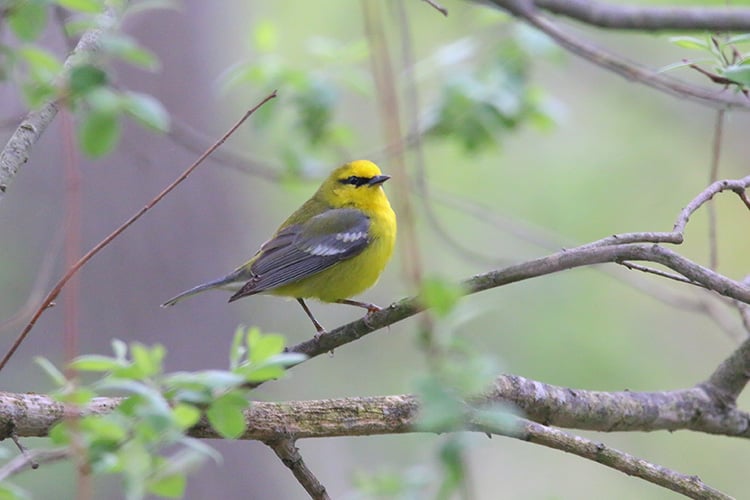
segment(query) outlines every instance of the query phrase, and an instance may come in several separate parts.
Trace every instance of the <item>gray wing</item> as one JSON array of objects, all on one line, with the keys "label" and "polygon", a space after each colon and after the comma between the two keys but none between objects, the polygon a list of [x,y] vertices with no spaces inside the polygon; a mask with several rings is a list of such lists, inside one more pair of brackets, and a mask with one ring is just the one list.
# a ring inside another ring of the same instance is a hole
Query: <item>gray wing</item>
[{"label": "gray wing", "polygon": [[230,302],[245,296],[255,294],[298,281],[318,273],[339,262],[353,257],[363,251],[369,243],[368,231],[370,226],[370,219],[359,210],[351,209],[332,209],[314,217],[302,224],[293,225],[283,229],[261,247],[258,256],[250,268],[253,276],[240,291],[230,298]]}]

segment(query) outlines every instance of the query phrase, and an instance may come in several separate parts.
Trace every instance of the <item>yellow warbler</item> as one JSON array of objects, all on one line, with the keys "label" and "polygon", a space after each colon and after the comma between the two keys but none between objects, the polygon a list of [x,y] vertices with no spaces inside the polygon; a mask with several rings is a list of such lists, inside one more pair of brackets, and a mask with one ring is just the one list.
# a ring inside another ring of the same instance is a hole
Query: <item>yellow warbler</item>
[{"label": "yellow warbler", "polygon": [[312,321],[319,335],[326,332],[304,302],[304,298],[315,298],[325,302],[334,302],[367,308],[369,314],[380,309],[377,305],[348,299],[374,285],[393,253],[397,228],[396,218],[381,185],[390,178],[373,163],[366,160],[357,160],[346,164],[333,171],[312,197],[282,223],[270,240],[263,244],[252,258],[226,276],[192,288],[165,302],[162,307],[170,306],[185,298],[209,289],[222,289],[234,292],[229,302],[251,295],[263,293],[295,298]]}]

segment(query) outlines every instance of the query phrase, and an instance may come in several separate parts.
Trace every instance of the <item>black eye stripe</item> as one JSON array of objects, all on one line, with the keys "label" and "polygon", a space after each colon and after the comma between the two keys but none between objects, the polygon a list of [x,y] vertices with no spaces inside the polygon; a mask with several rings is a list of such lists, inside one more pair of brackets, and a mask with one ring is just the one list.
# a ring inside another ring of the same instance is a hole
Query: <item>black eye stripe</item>
[{"label": "black eye stripe", "polygon": [[343,184],[350,184],[358,187],[367,184],[371,181],[371,178],[356,176],[351,176],[343,179],[339,179],[339,182]]}]

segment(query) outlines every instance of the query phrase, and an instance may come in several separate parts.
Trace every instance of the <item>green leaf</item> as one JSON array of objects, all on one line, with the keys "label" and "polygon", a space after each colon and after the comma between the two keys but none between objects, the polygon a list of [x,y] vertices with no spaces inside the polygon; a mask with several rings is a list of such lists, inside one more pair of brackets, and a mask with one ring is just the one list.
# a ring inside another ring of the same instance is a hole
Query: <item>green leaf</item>
[{"label": "green leaf", "polygon": [[283,352],[285,341],[284,336],[277,334],[266,334],[256,338],[248,348],[248,358],[251,363],[260,363],[274,356]]},{"label": "green leaf", "polygon": [[245,337],[245,328],[241,325],[236,328],[230,349],[230,369],[235,370],[240,364],[243,357],[247,354],[247,350],[243,344],[243,341]]},{"label": "green leaf", "polygon": [[155,54],[139,45],[136,39],[120,33],[115,34],[109,33],[102,37],[102,51],[107,54],[117,57],[137,67],[152,71],[156,71],[160,69],[160,63]]},{"label": "green leaf", "polygon": [[53,381],[56,385],[61,387],[67,384],[67,379],[63,373],[55,367],[53,363],[43,357],[35,357],[34,360],[44,371]]},{"label": "green leaf", "polygon": [[271,21],[263,20],[257,24],[253,32],[253,42],[256,49],[260,52],[272,52],[277,48],[278,35],[276,27]]},{"label": "green leaf", "polygon": [[65,8],[74,11],[85,13],[98,13],[103,11],[104,3],[102,0],[56,0],[56,3]]},{"label": "green leaf", "polygon": [[125,427],[114,419],[96,415],[84,417],[79,420],[80,428],[90,434],[90,438],[102,441],[107,441],[117,443],[124,442],[128,437],[128,432]]},{"label": "green leaf", "polygon": [[59,60],[49,51],[33,46],[26,46],[18,50],[19,54],[27,64],[32,79],[39,83],[49,83],[61,72],[63,67]]},{"label": "green leaf", "polygon": [[186,478],[185,474],[172,474],[149,480],[147,489],[151,493],[160,496],[170,498],[179,498],[184,496],[186,485]]},{"label": "green leaf", "polygon": [[146,127],[159,132],[167,132],[170,127],[170,118],[169,114],[160,102],[155,98],[150,95],[132,92],[126,92],[124,95],[124,110],[142,124]]},{"label": "green leaf", "polygon": [[90,64],[84,64],[75,67],[71,70],[69,78],[69,87],[72,94],[76,96],[85,94],[94,88],[106,85],[107,81],[107,75],[102,69]]},{"label": "green leaf", "polygon": [[689,36],[677,36],[669,38],[670,43],[683,48],[694,50],[699,50],[710,51],[711,48],[709,42],[705,39]]},{"label": "green leaf", "polygon": [[236,392],[229,392],[216,399],[207,410],[206,415],[213,428],[221,435],[226,438],[231,439],[237,438],[243,434],[246,428],[245,418],[243,411],[249,404],[247,400],[240,394]]},{"label": "green leaf", "polygon": [[197,408],[192,405],[180,403],[176,405],[172,408],[172,415],[174,420],[179,427],[184,430],[188,429],[195,425],[200,419],[201,413]]},{"label": "green leaf", "polygon": [[68,421],[60,421],[52,426],[49,431],[48,435],[52,443],[56,445],[65,445],[69,444],[70,440],[70,435],[67,427]]},{"label": "green leaf", "polygon": [[115,369],[121,366],[121,363],[116,359],[111,357],[99,355],[83,355],[74,359],[69,365],[71,369],[82,371],[107,372]]},{"label": "green leaf", "polygon": [[27,0],[14,3],[8,14],[8,24],[16,36],[23,41],[33,41],[39,36],[46,25],[47,19],[47,8],[44,1],[39,0]]},{"label": "green leaf", "polygon": [[218,370],[206,370],[198,372],[176,372],[165,377],[164,384],[170,387],[196,389],[224,390],[236,387],[244,382],[244,378],[238,374],[226,371]]},{"label": "green leaf", "polygon": [[750,65],[738,64],[740,65],[733,65],[728,67],[723,70],[723,76],[735,82],[744,87],[750,87]]},{"label": "green leaf", "polygon": [[121,340],[117,339],[113,339],[111,342],[112,349],[115,356],[119,361],[126,361],[128,349],[127,344]]},{"label": "green leaf", "polygon": [[98,112],[92,111],[86,115],[78,131],[80,148],[89,156],[93,158],[101,157],[111,152],[116,146],[119,140],[121,130],[118,117],[115,113],[107,112]]}]

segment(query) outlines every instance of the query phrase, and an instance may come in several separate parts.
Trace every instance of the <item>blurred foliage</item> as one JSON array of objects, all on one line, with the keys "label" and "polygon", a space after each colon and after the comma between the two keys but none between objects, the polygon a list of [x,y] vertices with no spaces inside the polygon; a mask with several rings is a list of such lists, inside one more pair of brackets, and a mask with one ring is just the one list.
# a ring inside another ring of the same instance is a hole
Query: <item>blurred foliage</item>
[{"label": "blurred foliage", "polygon": [[[27,105],[34,108],[51,101],[65,102],[78,116],[77,134],[82,151],[92,157],[101,157],[112,151],[118,144],[121,132],[120,117],[128,115],[144,126],[155,131],[163,132],[169,129],[169,115],[157,99],[152,96],[131,91],[122,91],[116,88],[112,62],[121,61],[147,71],[157,71],[160,67],[157,57],[132,38],[120,32],[119,25],[112,25],[112,20],[103,14],[106,8],[123,10],[123,16],[169,6],[171,2],[108,2],[104,0],[27,0],[12,2],[7,9],[8,24],[16,38],[14,44],[0,44],[0,81],[10,79],[21,88]],[[71,16],[63,28],[67,37],[72,38],[83,34],[86,30],[99,29],[103,30],[97,52],[71,58],[66,68],[61,59],[38,41],[48,24],[53,9],[65,9]]]},{"label": "blurred foliage", "polygon": [[[193,372],[163,373],[163,362],[167,351],[160,345],[148,347],[136,342],[129,346],[118,340],[112,341],[114,356],[94,355],[80,356],[71,362],[69,370],[100,375],[99,379],[86,384],[79,384],[76,378],[69,378],[45,359],[39,359],[40,364],[59,388],[55,395],[59,401],[79,406],[89,404],[94,398],[114,392],[127,395],[112,413],[63,420],[49,431],[52,444],[84,451],[86,463],[92,474],[116,474],[122,477],[126,499],[142,499],[148,494],[166,497],[179,497],[184,494],[187,474],[207,457],[220,462],[220,455],[200,440],[187,436],[187,431],[197,423],[203,413],[214,429],[224,438],[234,439],[242,435],[247,428],[243,411],[250,405],[244,384],[281,378],[288,366],[304,361],[304,355],[285,353],[283,336],[275,334],[262,334],[258,329],[238,327],[230,349],[229,371],[213,370]],[[5,485],[4,498],[22,498],[24,494],[11,485]]]},{"label": "blurred foliage", "polygon": [[478,153],[499,145],[504,136],[527,124],[542,130],[548,130],[556,125],[559,106],[542,88],[534,84],[531,79],[531,67],[536,59],[556,57],[558,50],[543,34],[518,26],[510,30],[510,34],[493,43],[490,50],[480,48],[485,46],[475,37],[464,38],[441,47],[431,59],[440,83],[439,93],[435,103],[427,106],[427,115],[423,132],[430,136],[458,141],[467,153]]},{"label": "blurred foliage", "polygon": [[[235,87],[250,86],[263,89],[267,92],[278,88],[289,104],[283,109],[261,108],[256,115],[254,122],[261,131],[274,138],[287,171],[294,175],[308,169],[315,152],[323,148],[335,148],[350,145],[352,132],[349,127],[335,120],[335,111],[341,100],[341,96],[346,90],[361,93],[367,93],[367,73],[356,65],[367,58],[368,52],[363,40],[348,45],[331,38],[318,36],[310,39],[305,45],[308,60],[306,68],[284,58],[278,50],[279,28],[270,21],[266,20],[257,24],[252,32],[249,50],[254,54],[250,60],[237,63],[225,71],[221,78],[221,87],[225,92]],[[280,129],[287,130],[284,134],[275,133]]]}]

